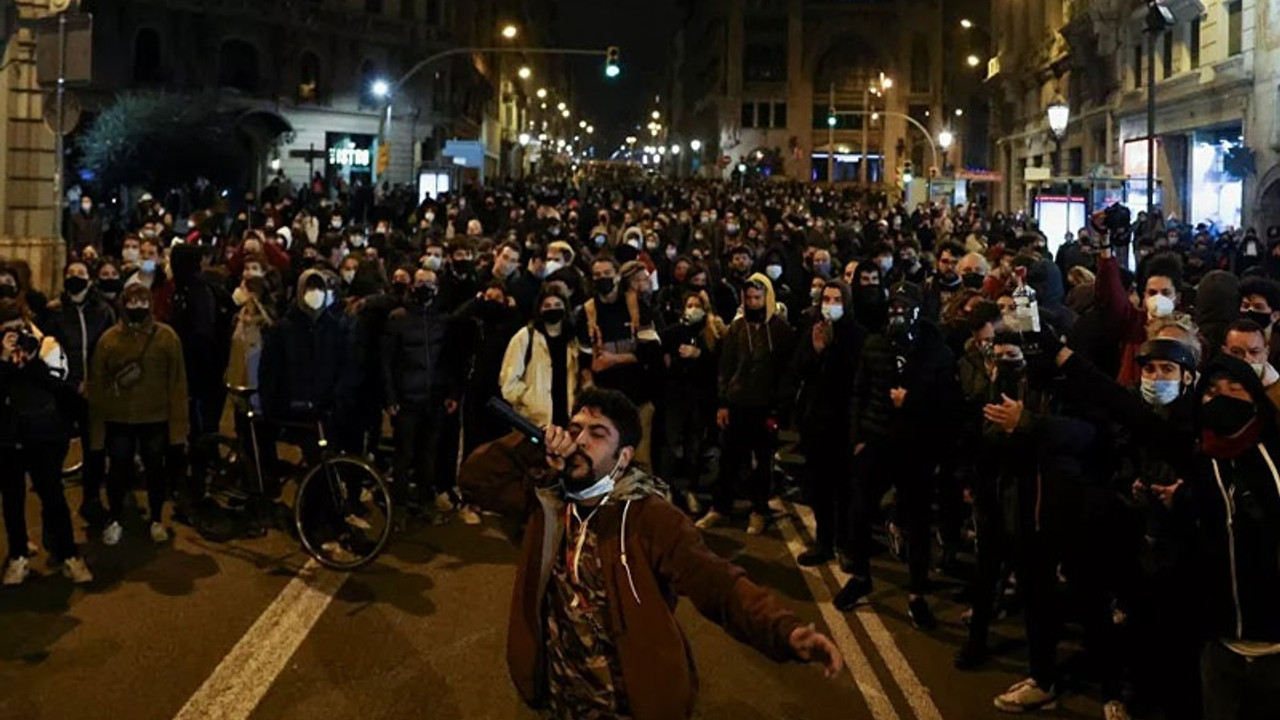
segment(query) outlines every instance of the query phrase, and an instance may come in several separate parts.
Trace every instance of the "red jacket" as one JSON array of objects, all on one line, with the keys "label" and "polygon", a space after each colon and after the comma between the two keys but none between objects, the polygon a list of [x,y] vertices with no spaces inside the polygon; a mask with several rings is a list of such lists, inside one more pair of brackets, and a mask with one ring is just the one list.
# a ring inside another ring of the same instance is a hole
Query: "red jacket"
[{"label": "red jacket", "polygon": [[1107,321],[1106,326],[1114,329],[1113,339],[1121,344],[1121,355],[1117,381],[1126,388],[1135,384],[1140,380],[1140,370],[1136,364],[1137,353],[1146,339],[1147,314],[1144,310],[1134,307],[1123,286],[1117,259],[1099,257],[1097,261],[1097,277],[1095,287],[1096,307]]}]

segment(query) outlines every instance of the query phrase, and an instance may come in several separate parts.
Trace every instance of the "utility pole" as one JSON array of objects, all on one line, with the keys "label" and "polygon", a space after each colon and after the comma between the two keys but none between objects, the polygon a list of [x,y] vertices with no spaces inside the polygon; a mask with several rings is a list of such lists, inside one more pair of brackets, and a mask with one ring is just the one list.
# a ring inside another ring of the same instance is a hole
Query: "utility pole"
[{"label": "utility pole", "polygon": [[[859,181],[862,186],[867,186],[869,178],[869,160],[868,156],[869,152],[870,115],[867,115],[862,118],[862,146],[859,165]],[[866,87],[863,91],[863,110],[870,111],[871,95],[870,88]]]},{"label": "utility pole", "polygon": [[835,150],[835,123],[834,118],[836,118],[835,95],[835,85],[834,81],[830,84],[829,93],[828,143],[827,146],[827,153],[828,157],[827,170],[828,184],[833,187],[835,180],[834,176],[835,160],[834,156]]},{"label": "utility pole", "polygon": [[1147,60],[1147,136],[1147,201],[1148,223],[1152,223],[1155,212],[1155,192],[1156,116],[1156,96],[1155,45],[1157,34],[1159,28],[1153,23],[1149,23],[1147,33],[1148,37]]}]

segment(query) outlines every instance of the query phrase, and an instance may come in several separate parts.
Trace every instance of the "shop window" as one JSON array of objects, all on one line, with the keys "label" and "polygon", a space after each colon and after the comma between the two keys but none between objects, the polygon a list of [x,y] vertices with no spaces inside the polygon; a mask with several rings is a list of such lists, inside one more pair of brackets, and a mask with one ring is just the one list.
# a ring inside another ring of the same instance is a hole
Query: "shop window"
[{"label": "shop window", "polygon": [[219,64],[218,83],[219,87],[232,88],[248,93],[257,92],[260,78],[257,48],[242,40],[227,40],[221,47],[219,55]]},{"label": "shop window", "polygon": [[316,54],[311,52],[305,52],[302,57],[299,68],[298,97],[299,102],[316,102],[319,98],[320,60]]},{"label": "shop window", "polygon": [[1242,53],[1243,43],[1243,5],[1242,0],[1233,0],[1227,3],[1228,21],[1228,56],[1234,56]]},{"label": "shop window", "polygon": [[741,127],[748,129],[756,127],[755,104],[750,102],[742,104],[741,111]]},{"label": "shop window", "polygon": [[1189,24],[1189,38],[1188,42],[1189,60],[1190,67],[1193,69],[1199,68],[1200,64],[1201,26],[1202,21],[1201,17],[1197,17]]},{"label": "shop window", "polygon": [[133,77],[135,82],[142,84],[156,83],[161,82],[163,78],[161,54],[161,40],[158,32],[149,28],[145,28],[139,31],[135,39],[133,65]]}]

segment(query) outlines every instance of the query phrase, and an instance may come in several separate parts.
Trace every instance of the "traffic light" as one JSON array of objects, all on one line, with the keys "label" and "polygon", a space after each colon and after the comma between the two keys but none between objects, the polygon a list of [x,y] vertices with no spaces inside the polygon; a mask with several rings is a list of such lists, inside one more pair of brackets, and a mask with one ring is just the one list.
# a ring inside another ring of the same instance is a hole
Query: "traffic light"
[{"label": "traffic light", "polygon": [[904,164],[902,172],[902,180],[904,183],[908,183],[912,182],[914,174],[912,161],[908,160]]},{"label": "traffic light", "polygon": [[621,70],[619,65],[620,51],[619,46],[609,46],[606,51],[606,58],[605,75],[610,78],[614,78],[620,75]]},{"label": "traffic light", "polygon": [[830,128],[835,128],[838,123],[838,119],[835,108],[830,108],[828,112],[827,123]]}]

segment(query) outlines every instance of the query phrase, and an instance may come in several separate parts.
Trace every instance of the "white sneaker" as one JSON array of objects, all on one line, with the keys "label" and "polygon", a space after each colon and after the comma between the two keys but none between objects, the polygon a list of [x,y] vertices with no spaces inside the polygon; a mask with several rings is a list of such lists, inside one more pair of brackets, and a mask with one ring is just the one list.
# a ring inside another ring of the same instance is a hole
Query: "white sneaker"
[{"label": "white sneaker", "polygon": [[996,697],[994,701],[995,707],[1003,712],[1014,713],[1021,713],[1043,709],[1052,709],[1056,707],[1057,693],[1052,687],[1048,692],[1041,688],[1034,679],[1028,678],[1013,685],[1003,694]]},{"label": "white sneaker", "polygon": [[435,497],[435,506],[436,510],[442,513],[452,512],[455,508],[451,495],[447,492],[442,492]]},{"label": "white sneaker", "polygon": [[334,562],[343,563],[352,563],[360,559],[352,551],[343,546],[338,541],[327,541],[321,545],[321,551],[323,555]]},{"label": "white sneaker", "polygon": [[480,514],[474,506],[467,505],[460,508],[458,515],[466,525],[479,525],[483,522]]},{"label": "white sneaker", "polygon": [[696,527],[700,529],[708,529],[716,527],[722,524],[725,520],[725,516],[716,510],[712,509],[705,514],[702,518],[695,523]]},{"label": "white sneaker", "polygon": [[123,531],[122,527],[118,521],[113,521],[103,530],[102,543],[108,546],[116,546],[120,541]]},{"label": "white sneaker", "polygon": [[84,584],[92,582],[94,578],[83,559],[79,557],[73,557],[64,561],[62,567],[62,574],[70,579],[75,584]]},{"label": "white sneaker", "polygon": [[750,516],[746,534],[753,535],[758,535],[762,534],[767,526],[768,520],[765,515],[753,512]]},{"label": "white sneaker", "polygon": [[170,538],[170,533],[161,522],[152,522],[150,526],[150,534],[153,541],[158,544],[167,542]]},{"label": "white sneaker", "polygon": [[1104,706],[1103,711],[1104,720],[1130,720],[1130,716],[1124,703],[1117,700],[1108,701]]},{"label": "white sneaker", "polygon": [[30,573],[29,560],[25,557],[19,557],[10,560],[9,564],[3,576],[3,585],[8,586],[15,586],[19,585],[27,578]]}]

